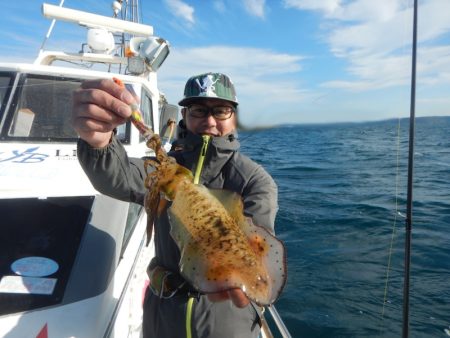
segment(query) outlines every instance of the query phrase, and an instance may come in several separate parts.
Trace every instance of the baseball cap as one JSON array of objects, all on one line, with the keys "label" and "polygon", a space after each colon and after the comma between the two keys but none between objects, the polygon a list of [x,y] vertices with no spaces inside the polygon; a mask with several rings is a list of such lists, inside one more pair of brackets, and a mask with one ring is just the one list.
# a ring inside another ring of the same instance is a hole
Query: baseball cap
[{"label": "baseball cap", "polygon": [[225,100],[230,102],[237,106],[238,103],[234,86],[232,82],[228,76],[221,73],[214,73],[211,72],[193,76],[186,82],[183,99],[179,101],[179,106],[187,106],[193,100],[209,98],[216,98]]}]

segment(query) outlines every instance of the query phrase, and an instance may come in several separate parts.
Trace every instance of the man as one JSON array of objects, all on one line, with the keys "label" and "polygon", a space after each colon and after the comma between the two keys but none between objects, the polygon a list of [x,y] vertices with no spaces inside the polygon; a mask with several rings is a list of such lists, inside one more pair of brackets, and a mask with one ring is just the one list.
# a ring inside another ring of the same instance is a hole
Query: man
[{"label": "man", "polygon": [[[183,98],[179,103],[183,119],[179,126],[180,132],[170,155],[176,158],[177,162],[194,172],[194,182],[211,188],[231,190],[241,195],[244,203],[244,214],[252,219],[253,223],[267,228],[273,233],[275,216],[277,211],[277,188],[273,180],[264,169],[240,153],[236,134],[237,122],[237,101],[234,86],[226,75],[218,73],[209,73],[194,76],[187,81]],[[261,308],[250,302],[241,290],[205,295],[199,293],[186,283],[178,273],[179,251],[169,233],[170,225],[166,208],[154,222],[155,257],[148,268],[151,284],[144,302],[143,337],[209,337],[213,338],[228,337],[257,337],[259,333]],[[146,191],[143,182],[147,174],[144,169],[142,159],[128,158],[123,147],[114,135],[113,130],[131,116],[129,105],[135,101],[129,93],[111,80],[86,81],[74,95],[73,124],[80,137],[78,145],[78,159],[93,184],[100,192],[119,199],[142,204]]]}]

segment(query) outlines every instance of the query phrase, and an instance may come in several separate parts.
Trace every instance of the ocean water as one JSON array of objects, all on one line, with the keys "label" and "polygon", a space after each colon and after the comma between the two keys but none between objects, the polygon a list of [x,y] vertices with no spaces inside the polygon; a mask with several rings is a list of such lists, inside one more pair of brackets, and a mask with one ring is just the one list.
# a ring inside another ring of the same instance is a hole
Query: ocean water
[{"label": "ocean water", "polygon": [[[240,133],[242,151],[264,166],[277,182],[279,189],[279,211],[276,221],[276,233],[285,242],[288,258],[288,280],[282,295],[275,305],[293,337],[400,337],[402,331],[404,250],[409,119],[365,123],[317,125],[295,125]],[[410,289],[410,337],[448,337],[445,330],[450,328],[450,117],[416,118],[411,270]]]}]

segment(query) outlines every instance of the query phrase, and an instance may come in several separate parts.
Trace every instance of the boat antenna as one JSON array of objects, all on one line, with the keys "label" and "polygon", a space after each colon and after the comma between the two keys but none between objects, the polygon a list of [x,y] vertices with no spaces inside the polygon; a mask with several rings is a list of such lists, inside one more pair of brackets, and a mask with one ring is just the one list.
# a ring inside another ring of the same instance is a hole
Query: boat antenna
[{"label": "boat antenna", "polygon": [[415,122],[415,105],[416,83],[416,63],[417,41],[417,13],[418,1],[414,0],[413,23],[412,63],[411,88],[410,116],[409,145],[407,192],[407,206],[405,224],[405,251],[404,274],[403,301],[403,324],[402,337],[407,338],[409,335],[409,300],[410,278],[411,246],[412,223],[413,181],[414,148]]},{"label": "boat antenna", "polygon": [[[113,17],[117,19],[120,15],[120,19],[136,23],[141,23],[142,13],[140,4],[140,0],[114,0],[112,5],[113,11]],[[132,36],[124,32],[120,34],[116,34],[117,39],[120,41],[120,56],[126,56],[126,47],[130,40]],[[119,73],[121,73],[122,64],[119,67]]]},{"label": "boat antenna", "polygon": [[[44,47],[51,34],[53,29],[56,22],[56,19],[53,19],[51,23],[48,31],[42,43],[39,52],[39,56],[43,51]],[[62,7],[65,0],[61,0],[59,6],[60,7]]]}]

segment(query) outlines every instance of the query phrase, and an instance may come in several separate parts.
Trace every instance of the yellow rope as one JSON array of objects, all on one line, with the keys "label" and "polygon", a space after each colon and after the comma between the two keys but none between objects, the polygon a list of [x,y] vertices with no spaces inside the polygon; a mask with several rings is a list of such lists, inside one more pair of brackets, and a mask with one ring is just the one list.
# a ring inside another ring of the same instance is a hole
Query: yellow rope
[{"label": "yellow rope", "polygon": [[200,176],[206,154],[206,149],[207,149],[210,138],[210,136],[208,135],[203,135],[202,137],[203,139],[203,143],[199,158],[197,165],[195,174],[194,179],[194,184],[199,184]]},{"label": "yellow rope", "polygon": [[190,296],[187,303],[186,316],[186,337],[188,338],[192,338],[192,330],[191,326],[192,316],[192,312],[194,297]]}]

